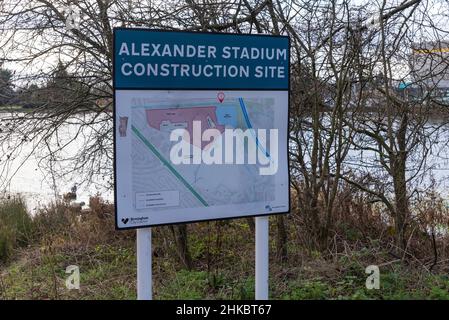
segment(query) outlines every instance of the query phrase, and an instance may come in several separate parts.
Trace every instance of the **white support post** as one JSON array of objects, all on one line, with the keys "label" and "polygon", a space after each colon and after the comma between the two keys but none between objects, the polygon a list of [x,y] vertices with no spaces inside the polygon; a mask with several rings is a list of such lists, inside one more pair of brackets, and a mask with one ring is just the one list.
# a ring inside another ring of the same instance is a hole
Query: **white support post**
[{"label": "white support post", "polygon": [[138,229],[137,232],[137,300],[152,300],[152,260],[151,237],[151,228],[145,228],[143,229]]},{"label": "white support post", "polygon": [[265,216],[261,217],[255,217],[255,229],[256,234],[255,245],[255,267],[256,271],[255,280],[255,296],[256,300],[268,300],[268,293],[269,287],[268,283],[269,273],[269,216]]}]

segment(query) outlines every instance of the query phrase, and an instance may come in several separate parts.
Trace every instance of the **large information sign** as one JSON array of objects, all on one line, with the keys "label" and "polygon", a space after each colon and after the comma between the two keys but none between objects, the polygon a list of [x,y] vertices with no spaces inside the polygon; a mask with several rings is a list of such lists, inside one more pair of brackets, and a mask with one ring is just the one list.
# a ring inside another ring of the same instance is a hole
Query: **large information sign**
[{"label": "large information sign", "polygon": [[115,182],[116,228],[121,229],[146,227],[155,225],[284,213],[289,212],[289,179],[287,150],[289,70],[289,38],[276,36],[174,32],[117,28],[114,32],[114,98]]}]

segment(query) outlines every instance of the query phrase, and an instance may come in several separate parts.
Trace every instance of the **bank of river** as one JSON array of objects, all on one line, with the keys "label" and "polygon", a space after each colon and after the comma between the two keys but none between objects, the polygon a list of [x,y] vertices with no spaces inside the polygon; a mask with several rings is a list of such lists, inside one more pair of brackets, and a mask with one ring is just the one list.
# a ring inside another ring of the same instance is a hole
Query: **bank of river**
[{"label": "bank of river", "polygon": [[[6,162],[6,154],[12,149],[5,144],[0,146],[0,197],[20,195],[24,198],[31,213],[35,212],[38,208],[58,199],[62,199],[63,195],[71,191],[73,186],[77,184],[77,197],[76,202],[83,202],[88,204],[90,196],[98,194],[105,199],[112,201],[113,193],[111,186],[112,177],[92,177],[92,181],[88,183],[80,169],[69,173],[52,175],[52,169],[56,172],[69,171],[71,163],[67,162],[60,162],[53,167],[46,161],[41,161],[43,156],[49,151],[45,148],[37,148],[33,140],[22,144],[13,161]],[[88,122],[90,115],[77,115],[62,125],[58,131],[58,142],[53,140],[53,144],[63,144],[69,142],[60,155],[66,159],[76,159],[79,151],[85,148],[87,139],[92,139],[95,135],[95,131],[103,124],[97,123],[91,128],[85,126],[80,134],[80,123]],[[7,121],[12,117],[11,113],[0,113],[0,121]]]}]

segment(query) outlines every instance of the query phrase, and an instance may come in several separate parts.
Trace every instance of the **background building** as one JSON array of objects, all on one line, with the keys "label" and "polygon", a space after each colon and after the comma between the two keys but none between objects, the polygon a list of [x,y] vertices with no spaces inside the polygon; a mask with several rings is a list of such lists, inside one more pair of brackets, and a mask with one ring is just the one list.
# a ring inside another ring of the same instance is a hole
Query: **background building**
[{"label": "background building", "polygon": [[415,91],[417,86],[423,94],[428,94],[434,99],[440,102],[449,103],[449,42],[423,42],[425,43],[413,44],[410,62],[411,73],[413,85],[411,86]]}]

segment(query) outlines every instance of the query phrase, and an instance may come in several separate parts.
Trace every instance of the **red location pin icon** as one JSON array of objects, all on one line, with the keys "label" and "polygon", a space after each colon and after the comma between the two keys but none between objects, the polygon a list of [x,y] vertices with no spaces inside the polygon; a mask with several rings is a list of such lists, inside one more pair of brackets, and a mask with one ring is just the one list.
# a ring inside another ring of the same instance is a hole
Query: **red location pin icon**
[{"label": "red location pin icon", "polygon": [[224,100],[225,96],[226,95],[222,92],[219,92],[217,95],[217,98],[221,104]]}]

